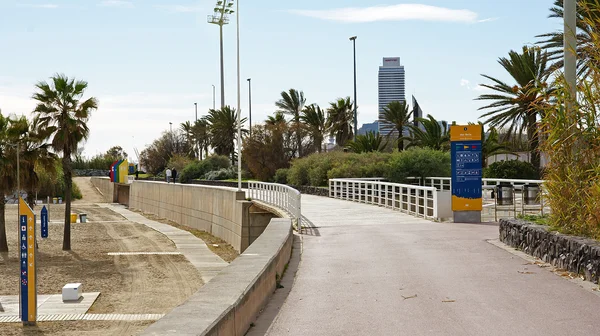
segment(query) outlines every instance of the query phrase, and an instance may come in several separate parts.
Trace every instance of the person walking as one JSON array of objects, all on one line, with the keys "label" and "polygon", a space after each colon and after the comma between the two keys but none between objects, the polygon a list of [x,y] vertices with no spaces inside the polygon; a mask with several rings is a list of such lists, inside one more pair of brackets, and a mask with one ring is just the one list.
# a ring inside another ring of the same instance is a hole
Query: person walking
[{"label": "person walking", "polygon": [[172,173],[173,183],[176,183],[177,176],[177,172],[176,168],[173,168]]},{"label": "person walking", "polygon": [[171,178],[172,174],[172,172],[170,168],[167,168],[166,172],[164,173],[166,173],[166,177],[167,183],[170,183]]}]

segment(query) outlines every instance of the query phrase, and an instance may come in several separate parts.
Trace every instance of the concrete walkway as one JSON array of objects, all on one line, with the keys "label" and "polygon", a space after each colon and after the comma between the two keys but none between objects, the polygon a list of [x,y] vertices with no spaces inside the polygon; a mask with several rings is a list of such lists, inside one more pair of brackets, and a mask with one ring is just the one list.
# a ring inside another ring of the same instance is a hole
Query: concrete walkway
[{"label": "concrete walkway", "polygon": [[129,221],[145,225],[163,234],[173,241],[178,249],[199,272],[202,279],[205,284],[220,272],[225,267],[229,264],[213,253],[206,245],[204,241],[187,231],[182,230],[169,225],[151,220],[137,213],[127,210],[124,206],[109,204],[98,204],[99,206],[107,208],[123,216]]},{"label": "concrete walkway", "polygon": [[316,226],[303,235],[303,254],[293,288],[267,335],[546,335],[600,335],[600,297],[596,294],[485,241],[498,238],[498,227],[494,225],[480,225],[433,223],[379,207],[307,195],[302,195],[302,214]]}]

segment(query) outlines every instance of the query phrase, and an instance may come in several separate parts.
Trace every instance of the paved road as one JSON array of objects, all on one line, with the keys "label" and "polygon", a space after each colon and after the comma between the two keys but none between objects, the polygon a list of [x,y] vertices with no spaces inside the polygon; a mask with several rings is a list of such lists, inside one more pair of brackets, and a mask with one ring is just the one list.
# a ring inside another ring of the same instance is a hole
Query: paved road
[{"label": "paved road", "polygon": [[303,195],[303,214],[319,228],[304,236],[303,254],[294,287],[267,335],[546,335],[600,335],[600,296],[540,267],[528,264],[525,260],[491,244],[485,240],[497,238],[498,226],[438,223],[430,222],[378,207],[319,197]]}]

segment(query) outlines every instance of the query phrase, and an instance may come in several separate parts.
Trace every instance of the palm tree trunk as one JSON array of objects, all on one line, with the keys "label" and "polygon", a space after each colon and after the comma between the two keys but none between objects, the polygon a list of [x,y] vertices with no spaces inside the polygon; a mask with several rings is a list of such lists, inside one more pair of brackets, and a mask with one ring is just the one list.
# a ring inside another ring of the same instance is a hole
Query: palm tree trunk
[{"label": "palm tree trunk", "polygon": [[7,238],[6,233],[5,210],[5,191],[4,189],[0,189],[0,198],[1,196],[0,203],[0,252],[8,252]]},{"label": "palm tree trunk", "polygon": [[531,163],[536,169],[539,173],[541,170],[541,161],[539,149],[539,140],[537,126],[537,113],[532,113],[528,115],[528,123],[527,132],[529,143],[529,150],[531,154]]},{"label": "palm tree trunk", "polygon": [[296,131],[297,143],[298,153],[298,157],[302,157],[303,152],[302,147],[302,139],[300,127],[300,117],[298,113],[295,117]]},{"label": "palm tree trunk", "polygon": [[67,251],[71,251],[71,228],[70,223],[71,205],[72,183],[71,158],[70,159],[71,153],[69,149],[65,148],[63,152],[63,159],[62,161],[64,177],[65,189],[65,220],[64,224],[63,245],[63,250]]},{"label": "palm tree trunk", "polygon": [[399,133],[398,138],[398,149],[400,152],[404,150],[403,132],[403,127],[400,127],[398,130]]}]

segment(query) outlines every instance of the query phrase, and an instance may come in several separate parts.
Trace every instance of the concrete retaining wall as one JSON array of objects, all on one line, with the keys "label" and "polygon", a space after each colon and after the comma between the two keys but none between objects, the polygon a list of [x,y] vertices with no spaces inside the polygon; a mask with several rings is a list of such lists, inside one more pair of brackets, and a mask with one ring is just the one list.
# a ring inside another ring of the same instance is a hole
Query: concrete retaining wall
[{"label": "concrete retaining wall", "polygon": [[600,282],[600,242],[596,240],[557,233],[548,231],[548,227],[519,220],[512,220],[500,219],[500,240],[506,244],[549,263],[558,268],[582,275],[587,280],[596,283]]},{"label": "concrete retaining wall", "polygon": [[241,255],[209,282],[201,288],[183,304],[175,308],[164,317],[145,330],[141,335],[200,335],[221,336],[225,335],[240,336],[245,334],[276,288],[276,284],[290,258],[293,238],[291,219],[272,219],[270,223],[260,237]]},{"label": "concrete retaining wall", "polygon": [[91,177],[91,183],[102,193],[104,202],[111,203],[115,202],[114,195],[114,184],[109,181],[111,180],[107,177]]},{"label": "concrete retaining wall", "polygon": [[[139,181],[134,181],[130,188],[129,207],[157,215],[188,227],[208,232],[224,240],[233,246],[237,251],[242,252],[250,245],[256,236],[251,229],[254,219],[259,220],[257,216],[252,216],[250,209],[253,203],[245,200],[245,192],[230,188],[193,185],[169,184],[161,182]],[[264,217],[259,221],[264,222]]]}]

